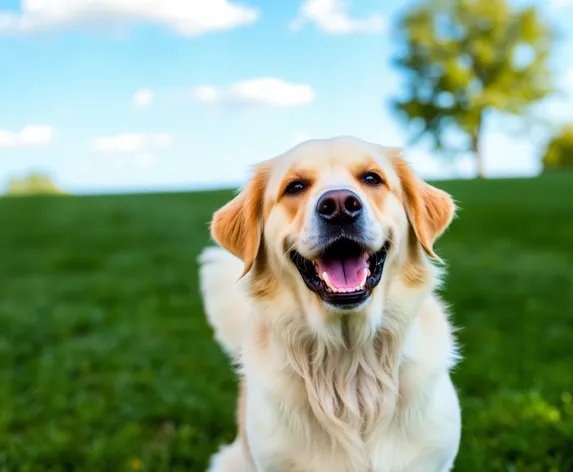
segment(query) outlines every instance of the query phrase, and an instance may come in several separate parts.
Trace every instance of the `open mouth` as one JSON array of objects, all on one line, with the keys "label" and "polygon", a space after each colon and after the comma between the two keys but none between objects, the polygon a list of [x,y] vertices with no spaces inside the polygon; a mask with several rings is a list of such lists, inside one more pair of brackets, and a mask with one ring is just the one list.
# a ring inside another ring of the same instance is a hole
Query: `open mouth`
[{"label": "open mouth", "polygon": [[387,245],[375,253],[369,253],[361,244],[349,239],[339,239],[324,249],[317,258],[311,261],[303,257],[295,251],[290,252],[291,258],[309,289],[317,293],[327,303],[343,308],[351,308],[359,305],[369,298],[373,290],[381,280],[387,253]]}]

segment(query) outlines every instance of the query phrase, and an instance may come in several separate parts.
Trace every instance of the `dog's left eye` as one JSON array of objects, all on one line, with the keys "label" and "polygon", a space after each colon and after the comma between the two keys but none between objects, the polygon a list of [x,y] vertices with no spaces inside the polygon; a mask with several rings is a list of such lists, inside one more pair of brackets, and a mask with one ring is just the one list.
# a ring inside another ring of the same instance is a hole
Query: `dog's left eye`
[{"label": "dog's left eye", "polygon": [[305,190],[307,186],[308,185],[304,182],[300,181],[294,181],[289,184],[286,188],[284,193],[291,195],[295,195]]},{"label": "dog's left eye", "polygon": [[381,176],[374,172],[368,172],[362,176],[362,179],[365,184],[372,186],[377,186],[383,183]]}]

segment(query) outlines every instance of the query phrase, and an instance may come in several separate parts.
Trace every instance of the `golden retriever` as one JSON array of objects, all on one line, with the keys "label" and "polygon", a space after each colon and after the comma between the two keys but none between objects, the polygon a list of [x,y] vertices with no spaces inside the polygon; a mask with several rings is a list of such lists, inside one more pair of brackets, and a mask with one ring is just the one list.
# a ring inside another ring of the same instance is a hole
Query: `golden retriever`
[{"label": "golden retriever", "polygon": [[450,195],[417,178],[399,151],[345,136],[306,142],[257,166],[250,181],[235,198],[215,213],[210,227],[213,238],[221,247],[207,248],[200,257],[200,282],[206,313],[219,342],[237,364],[241,380],[238,407],[238,436],[233,444],[221,448],[211,459],[210,472],[445,472],[451,470],[458,451],[461,431],[461,413],[457,394],[449,375],[458,358],[453,332],[445,307],[434,292],[440,281],[441,271],[432,245],[453,220],[456,208]]}]

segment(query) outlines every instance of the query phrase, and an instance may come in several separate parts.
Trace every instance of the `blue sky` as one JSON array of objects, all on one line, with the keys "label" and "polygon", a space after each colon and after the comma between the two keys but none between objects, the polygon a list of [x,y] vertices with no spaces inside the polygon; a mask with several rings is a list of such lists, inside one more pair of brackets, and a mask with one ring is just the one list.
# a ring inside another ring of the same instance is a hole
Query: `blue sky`
[{"label": "blue sky", "polygon": [[[209,0],[0,0],[0,186],[9,178],[34,170],[47,171],[64,190],[80,193],[180,189],[241,183],[252,164],[280,153],[304,139],[347,134],[388,145],[401,146],[405,143],[404,127],[389,110],[388,99],[400,91],[401,77],[389,64],[395,47],[390,29],[398,11],[391,3],[380,0]],[[539,171],[539,152],[546,137],[540,132],[514,136],[502,131],[499,118],[492,118],[487,126],[483,145],[488,175],[533,175]],[[573,34],[566,31],[573,22],[573,0],[539,0],[544,13],[564,34],[553,61],[562,96],[544,102],[538,110],[555,124],[573,119]],[[470,155],[449,166],[420,145],[406,152],[419,174],[427,178],[471,177],[475,169]]]}]

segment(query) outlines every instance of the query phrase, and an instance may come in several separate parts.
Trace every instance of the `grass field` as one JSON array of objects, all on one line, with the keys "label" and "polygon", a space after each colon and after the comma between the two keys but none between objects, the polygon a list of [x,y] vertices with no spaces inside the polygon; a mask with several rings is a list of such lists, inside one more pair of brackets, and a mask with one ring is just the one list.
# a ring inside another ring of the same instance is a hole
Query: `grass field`
[{"label": "grass field", "polygon": [[[207,224],[213,210],[229,198],[229,192],[197,194],[0,199],[0,471],[204,471],[209,455],[223,442],[234,437],[235,379],[205,322],[197,291],[196,256],[208,240]],[[449,275],[443,295],[452,305],[465,358],[454,374],[464,409],[464,434],[456,471],[473,472],[573,472],[573,174],[556,174],[530,180],[449,182],[438,185],[453,193],[463,211],[438,245],[439,252],[449,263]]]}]

